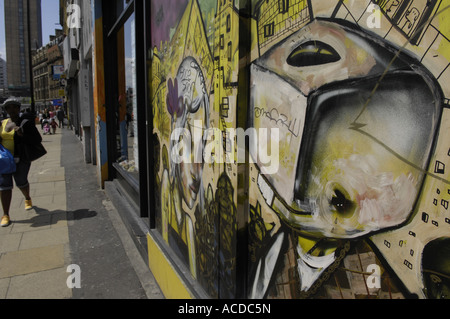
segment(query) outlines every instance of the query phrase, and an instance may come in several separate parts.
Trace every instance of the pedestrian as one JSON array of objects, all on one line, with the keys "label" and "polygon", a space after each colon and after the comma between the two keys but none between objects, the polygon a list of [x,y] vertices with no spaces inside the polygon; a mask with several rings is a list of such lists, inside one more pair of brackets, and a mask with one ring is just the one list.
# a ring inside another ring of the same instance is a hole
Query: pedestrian
[{"label": "pedestrian", "polygon": [[44,125],[43,129],[43,133],[44,135],[51,134],[51,131],[49,122],[46,119]]},{"label": "pedestrian", "polygon": [[44,118],[48,119],[50,116],[48,108],[47,107],[44,111]]},{"label": "pedestrian", "polygon": [[55,120],[54,117],[51,121],[50,125],[51,127],[52,133],[53,135],[56,134],[56,129],[58,126],[58,125]]},{"label": "pedestrian", "polygon": [[65,115],[64,110],[60,107],[59,107],[56,113],[56,116],[58,120],[59,124],[59,128],[64,128],[64,121]]},{"label": "pedestrian", "polygon": [[37,144],[42,142],[42,138],[33,121],[27,119],[19,116],[21,104],[17,99],[7,99],[4,104],[4,110],[8,113],[9,118],[2,121],[0,131],[0,143],[13,154],[16,162],[16,172],[12,174],[8,174],[0,175],[0,194],[3,211],[3,216],[0,222],[0,227],[6,227],[10,225],[10,208],[12,196],[13,184],[13,179],[25,198],[25,209],[28,210],[32,209],[32,200],[30,196],[30,185],[28,181],[28,175],[31,165],[29,161],[23,159],[22,152],[25,143]]},{"label": "pedestrian", "polygon": [[44,130],[44,126],[47,121],[48,124],[47,115],[45,111],[42,115],[41,122],[40,120],[42,130]]}]

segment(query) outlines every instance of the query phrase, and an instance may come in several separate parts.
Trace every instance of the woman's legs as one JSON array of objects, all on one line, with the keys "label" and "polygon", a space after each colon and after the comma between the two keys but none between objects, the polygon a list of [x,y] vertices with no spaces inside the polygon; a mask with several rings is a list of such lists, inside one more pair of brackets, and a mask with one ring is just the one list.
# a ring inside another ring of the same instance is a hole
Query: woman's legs
[{"label": "woman's legs", "polygon": [[9,212],[12,196],[12,190],[11,190],[0,191],[1,195],[1,201],[3,210],[3,214],[9,216]]},{"label": "woman's legs", "polygon": [[0,225],[1,227],[5,227],[9,226],[10,222],[9,216],[10,212],[10,208],[12,197],[13,179],[12,174],[9,174],[5,175],[0,175],[0,198],[2,206],[3,211],[3,215],[0,220]]},{"label": "woman's legs", "polygon": [[25,198],[25,209],[28,210],[32,209],[32,203],[30,195],[30,186],[28,180],[28,175],[31,165],[31,163],[21,162],[19,162],[18,167],[18,171],[16,171],[16,173],[14,177],[16,182],[17,187],[21,190],[22,193]]},{"label": "woman's legs", "polygon": [[25,200],[31,200],[30,193],[30,185],[25,186],[27,187],[21,188],[20,189],[25,198]]},{"label": "woman's legs", "polygon": [[30,195],[30,187],[28,184],[26,187],[20,188],[20,189],[22,193],[25,198],[25,204],[24,202],[25,208],[25,210],[31,210],[33,207],[32,201]]},{"label": "woman's legs", "polygon": [[17,187],[21,190],[22,193],[25,198],[25,209],[29,211],[32,207],[31,199],[30,194],[30,186],[28,180],[28,175],[31,165],[31,163],[22,162],[18,162],[17,169],[15,174],[14,177]]},{"label": "woman's legs", "polygon": [[[10,222],[10,208],[12,197],[12,190],[3,190],[5,191],[0,191],[0,195],[3,212],[3,216],[1,222],[1,227],[5,227],[9,226]],[[25,209],[30,210],[28,209],[32,209],[32,206],[30,194],[30,189],[29,184],[28,186],[21,188],[20,189],[25,198]]]},{"label": "woman's legs", "polygon": [[2,190],[0,192],[0,197],[3,210],[3,216],[0,223],[2,227],[7,227],[10,223],[9,217],[10,215],[10,208],[12,197],[13,176],[17,186],[21,191],[25,199],[25,209],[30,210],[32,206],[30,194],[30,188],[28,180],[28,174],[30,169],[31,163],[19,162],[16,166],[16,172],[12,175],[13,174],[5,175],[0,175],[0,186]]},{"label": "woman's legs", "polygon": [[10,221],[9,212],[12,196],[12,190],[4,190],[0,192],[1,201],[4,214],[3,215],[0,220],[0,226],[3,227],[7,227],[10,225]]}]

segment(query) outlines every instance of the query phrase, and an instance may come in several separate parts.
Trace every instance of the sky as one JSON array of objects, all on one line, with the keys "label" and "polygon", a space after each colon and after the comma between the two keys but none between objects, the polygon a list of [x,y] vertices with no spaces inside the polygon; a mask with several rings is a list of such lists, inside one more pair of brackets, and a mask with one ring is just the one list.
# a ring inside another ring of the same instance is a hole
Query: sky
[{"label": "sky", "polygon": [[[41,0],[42,16],[42,20],[43,46],[49,42],[49,36],[55,34],[55,29],[60,29],[63,27],[59,23],[59,0]],[[0,0],[0,56],[6,60],[5,30],[4,17],[4,0]]]}]

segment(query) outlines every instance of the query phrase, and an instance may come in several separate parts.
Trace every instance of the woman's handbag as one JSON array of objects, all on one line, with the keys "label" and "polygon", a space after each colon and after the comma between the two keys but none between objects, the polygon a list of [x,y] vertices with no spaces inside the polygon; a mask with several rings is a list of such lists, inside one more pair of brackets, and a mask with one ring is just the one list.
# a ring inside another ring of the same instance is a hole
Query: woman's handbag
[{"label": "woman's handbag", "polygon": [[30,143],[22,143],[21,160],[23,160],[28,162],[32,162],[42,157],[48,153],[42,144],[43,143],[34,143],[36,144]]},{"label": "woman's handbag", "polygon": [[16,164],[13,156],[10,151],[5,148],[1,143],[0,145],[0,175],[9,174],[15,173],[16,169]]},{"label": "woman's handbag", "polygon": [[[42,157],[48,153],[42,144],[42,138],[36,128],[34,123],[30,122],[32,125],[28,124],[28,128],[27,130],[32,138],[30,139],[26,139],[21,143],[19,144],[20,152],[20,160],[27,162],[32,162]],[[22,130],[24,130],[25,125],[30,121],[26,119],[22,121],[21,126]]]}]

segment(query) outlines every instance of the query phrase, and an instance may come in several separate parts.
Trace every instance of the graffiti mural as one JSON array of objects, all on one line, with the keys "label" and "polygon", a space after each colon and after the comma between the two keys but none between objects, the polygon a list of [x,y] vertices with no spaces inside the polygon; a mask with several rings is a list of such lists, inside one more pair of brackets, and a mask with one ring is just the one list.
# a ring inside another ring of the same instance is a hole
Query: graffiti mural
[{"label": "graffiti mural", "polygon": [[[450,272],[447,259],[450,235],[450,178],[449,98],[450,56],[450,1],[368,1],[274,0],[232,1],[166,0],[152,2],[152,33],[151,94],[157,162],[157,227],[166,243],[181,259],[206,292],[213,298],[402,298],[449,298]],[[267,154],[271,160],[277,159],[276,171],[268,163]],[[261,134],[268,130],[279,135]],[[246,144],[238,132],[244,132]]]},{"label": "graffiti mural", "polygon": [[[383,298],[430,297],[448,298],[446,281],[449,273],[444,261],[440,262],[438,279],[440,292],[436,294],[429,271],[424,270],[423,246],[434,237],[443,243],[448,235],[448,210],[444,207],[450,193],[442,194],[441,188],[448,190],[448,174],[436,168],[437,163],[434,157],[441,141],[445,153],[448,125],[442,117],[448,110],[442,84],[437,79],[449,64],[443,63],[441,71],[432,74],[417,54],[418,39],[425,37],[424,27],[432,25],[428,19],[438,9],[435,2],[408,1],[403,4],[401,12],[393,18],[392,7],[401,3],[381,3],[373,10],[366,10],[375,3],[361,1],[361,8],[356,5],[350,7],[341,0],[335,7],[314,11],[315,2],[297,1],[282,1],[284,5],[303,8],[312,6],[313,14],[296,16],[309,17],[302,26],[292,29],[292,16],[288,18],[279,1],[259,2],[254,13],[260,32],[259,55],[251,65],[251,87],[250,112],[254,127],[280,127],[280,168],[277,174],[266,174],[255,159],[251,197],[250,234],[251,282],[249,298]],[[411,228],[421,216],[424,205],[437,191],[442,199],[431,199],[436,204],[433,213],[436,228],[431,236],[424,224]],[[365,24],[376,13],[380,21],[380,29],[372,30]],[[267,21],[265,12],[276,12],[280,12]],[[393,41],[393,26],[401,42]],[[275,217],[279,219],[279,224],[267,221]],[[273,37],[278,40],[267,48]],[[434,54],[446,55],[444,49]],[[402,47],[408,40],[408,49]]]},{"label": "graffiti mural", "polygon": [[[235,294],[236,259],[235,255],[236,239],[236,169],[233,165],[226,167],[217,160],[221,153],[222,129],[226,126],[235,127],[233,116],[235,105],[232,100],[236,93],[233,82],[235,74],[230,65],[237,65],[236,52],[237,44],[232,47],[231,17],[224,21],[229,24],[222,26],[216,11],[216,4],[211,1],[197,1],[173,0],[168,7],[167,1],[152,1],[152,11],[156,14],[152,21],[152,35],[153,47],[151,88],[154,114],[155,137],[161,148],[160,152],[162,165],[156,173],[160,182],[158,226],[164,239],[185,263],[192,275],[212,297],[233,298]],[[229,31],[227,38],[214,37],[219,28]],[[221,94],[222,89],[230,94],[229,99]],[[220,84],[215,78],[218,74],[224,82]],[[205,159],[205,150],[208,145],[209,157]],[[224,60],[227,67],[219,62]],[[230,115],[224,114],[230,109]],[[216,147],[214,141],[220,141]],[[215,102],[221,100],[220,106]]]}]

